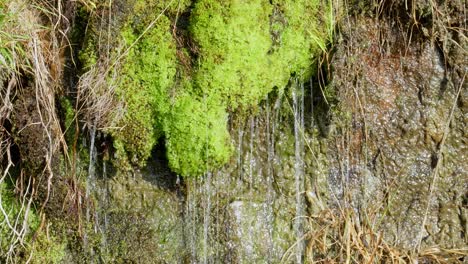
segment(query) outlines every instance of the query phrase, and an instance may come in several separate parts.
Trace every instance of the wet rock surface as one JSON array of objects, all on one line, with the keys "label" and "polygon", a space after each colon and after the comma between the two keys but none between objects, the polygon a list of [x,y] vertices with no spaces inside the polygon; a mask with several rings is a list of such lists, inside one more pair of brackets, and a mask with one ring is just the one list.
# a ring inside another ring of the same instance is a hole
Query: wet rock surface
[{"label": "wet rock surface", "polygon": [[108,195],[107,201],[101,201],[99,221],[100,230],[103,234],[103,254],[105,262],[118,263],[127,263],[136,261],[140,263],[182,263],[185,256],[185,251],[183,241],[183,219],[181,215],[183,208],[177,193],[154,185],[143,179],[141,173],[131,176],[119,175],[106,182],[108,191],[101,187],[101,196]]},{"label": "wet rock surface", "polygon": [[[337,125],[334,137],[338,143],[332,144],[329,152],[331,189],[337,192],[344,190],[342,182],[352,190],[352,204],[357,208],[366,208],[371,201],[383,218],[381,227],[386,239],[408,249],[437,245],[448,248],[462,248],[466,243],[466,220],[467,209],[463,202],[466,198],[468,183],[467,150],[466,123],[467,109],[462,98],[466,97],[467,91],[463,76],[447,65],[446,54],[437,41],[413,36],[413,41],[403,32],[397,30],[390,21],[381,20],[376,23],[370,19],[352,20],[350,27],[345,27],[332,64],[335,70],[333,80],[343,111],[352,113],[350,119]],[[460,53],[460,47],[453,47],[452,54]],[[467,68],[466,62],[457,65],[462,68]]]}]

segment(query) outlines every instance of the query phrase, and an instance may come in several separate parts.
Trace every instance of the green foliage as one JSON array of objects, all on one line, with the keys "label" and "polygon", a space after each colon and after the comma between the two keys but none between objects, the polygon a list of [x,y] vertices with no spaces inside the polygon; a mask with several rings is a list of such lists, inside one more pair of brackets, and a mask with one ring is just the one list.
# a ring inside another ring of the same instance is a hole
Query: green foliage
[{"label": "green foliage", "polygon": [[232,151],[230,143],[230,138],[227,128],[227,120],[228,116],[225,110],[225,106],[221,104],[219,98],[213,97],[199,98],[198,100],[189,94],[183,94],[177,100],[166,122],[166,138],[167,154],[170,167],[176,172],[185,176],[197,176],[202,174],[212,168],[217,167],[227,162]]}]

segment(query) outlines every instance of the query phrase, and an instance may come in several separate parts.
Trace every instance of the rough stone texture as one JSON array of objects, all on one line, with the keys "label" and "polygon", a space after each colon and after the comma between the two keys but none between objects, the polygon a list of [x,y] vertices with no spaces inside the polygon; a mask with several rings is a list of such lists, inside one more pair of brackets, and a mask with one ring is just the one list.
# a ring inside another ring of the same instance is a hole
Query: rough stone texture
[{"label": "rough stone texture", "polygon": [[[139,172],[136,175],[127,177],[123,175],[116,176],[107,183],[108,193],[102,187],[100,195],[109,195],[107,202],[101,202],[101,210],[100,222],[101,229],[104,230],[106,245],[102,254],[109,263],[131,263],[135,262],[142,263],[181,263],[186,254],[183,245],[183,228],[181,214],[182,210],[179,197],[176,192],[161,187],[144,180]],[[151,172],[147,171],[145,177],[151,177]]]},{"label": "rough stone texture", "polygon": [[420,36],[415,31],[412,41],[390,21],[360,18],[352,21],[350,25],[344,27],[333,62],[334,72],[333,85],[337,91],[342,111],[351,113],[351,118],[341,123],[335,121],[337,125],[333,138],[336,144],[330,143],[330,180],[333,189],[343,198],[343,185],[350,188],[352,205],[357,208],[376,209],[383,219],[379,229],[383,229],[387,240],[409,249],[417,248],[421,239],[423,247],[436,244],[445,248],[459,248],[466,245],[466,221],[467,213],[466,202],[468,179],[466,122],[467,114],[466,100],[467,90],[459,71],[446,62],[457,60],[457,69],[467,69],[466,60],[445,59],[462,52],[458,46],[452,46],[450,51],[441,49],[441,42]]}]

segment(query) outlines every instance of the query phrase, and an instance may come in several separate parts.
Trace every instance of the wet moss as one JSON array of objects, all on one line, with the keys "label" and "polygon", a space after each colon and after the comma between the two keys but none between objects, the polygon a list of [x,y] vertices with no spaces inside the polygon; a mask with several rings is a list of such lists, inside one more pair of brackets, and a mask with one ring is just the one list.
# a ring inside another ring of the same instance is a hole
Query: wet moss
[{"label": "wet moss", "polygon": [[227,120],[228,116],[225,111],[225,107],[220,101],[220,99],[212,96],[196,100],[188,93],[180,96],[177,100],[166,123],[166,137],[167,155],[170,167],[177,173],[186,176],[195,176],[203,174],[207,170],[217,167],[227,162],[232,152],[229,134],[227,130]]},{"label": "wet moss", "polygon": [[[216,167],[226,162],[230,158],[231,147],[226,129],[228,112],[239,108],[246,109],[256,105],[276,87],[284,89],[291,75],[300,75],[305,79],[311,76],[315,58],[327,41],[327,26],[331,26],[332,22],[320,28],[316,18],[319,13],[319,1],[304,2],[284,1],[272,4],[268,1],[235,1],[219,2],[207,0],[197,2],[192,11],[190,31],[199,48],[198,68],[194,75],[192,98],[182,96],[172,111],[177,121],[171,124],[172,131],[177,130],[176,134],[169,134],[167,147],[170,164],[175,171],[185,176],[198,175],[210,168]],[[272,22],[271,18],[274,11],[278,13],[280,23]],[[273,46],[275,38],[280,38],[278,47]]]},{"label": "wet moss", "polygon": [[[163,15],[151,30],[136,42],[142,32],[130,22],[124,29],[121,35],[127,46],[136,45],[130,49],[122,69],[122,76],[117,91],[118,95],[126,105],[126,112],[122,120],[117,125],[123,128],[113,132],[117,152],[124,150],[130,157],[131,163],[142,166],[150,155],[151,150],[162,134],[162,121],[165,115],[169,111],[170,105],[169,91],[174,84],[177,65],[176,56],[176,47],[170,32],[170,20]],[[127,155],[117,154],[123,157]]]},{"label": "wet moss", "polygon": [[[329,6],[322,6],[319,1],[227,1],[221,2],[209,0],[197,1],[191,10],[188,30],[197,47],[191,49],[196,58],[193,69],[186,71],[178,55],[184,48],[176,41],[171,20],[190,5],[191,0],[179,3],[138,0],[129,11],[131,15],[124,24],[119,36],[125,50],[130,47],[122,65],[117,95],[126,107],[124,117],[115,124],[119,129],[112,130],[117,161],[121,168],[129,168],[133,165],[143,166],[158,140],[164,136],[166,140],[167,155],[171,169],[182,176],[195,176],[226,163],[230,157],[232,147],[227,129],[227,117],[230,112],[254,107],[268,95],[275,87],[282,91],[287,84],[291,75],[302,76],[305,80],[312,74],[315,60],[329,38],[329,32],[332,22],[327,20],[326,14]],[[92,51],[88,61],[95,64]]]}]

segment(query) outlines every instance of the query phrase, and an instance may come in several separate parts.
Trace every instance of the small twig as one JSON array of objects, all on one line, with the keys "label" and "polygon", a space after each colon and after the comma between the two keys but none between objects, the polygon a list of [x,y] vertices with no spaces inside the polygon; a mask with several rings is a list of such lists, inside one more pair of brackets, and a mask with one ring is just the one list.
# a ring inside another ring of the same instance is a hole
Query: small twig
[{"label": "small twig", "polygon": [[417,252],[421,252],[421,247],[423,236],[424,231],[427,220],[429,210],[432,200],[432,196],[436,187],[442,156],[444,149],[446,140],[448,136],[450,129],[450,125],[457,105],[458,99],[462,89],[466,75],[466,72],[462,79],[454,100],[449,116],[446,123],[444,132],[443,137],[439,146],[439,150],[437,154],[437,161],[433,171],[433,175],[429,193],[427,197],[427,203],[426,208],[419,235],[418,242],[416,246]]}]

